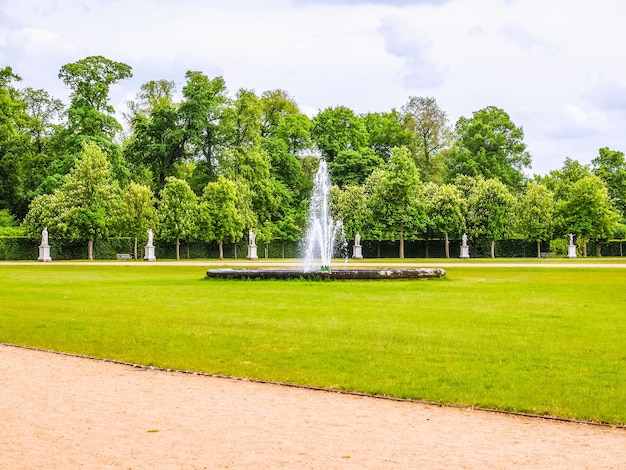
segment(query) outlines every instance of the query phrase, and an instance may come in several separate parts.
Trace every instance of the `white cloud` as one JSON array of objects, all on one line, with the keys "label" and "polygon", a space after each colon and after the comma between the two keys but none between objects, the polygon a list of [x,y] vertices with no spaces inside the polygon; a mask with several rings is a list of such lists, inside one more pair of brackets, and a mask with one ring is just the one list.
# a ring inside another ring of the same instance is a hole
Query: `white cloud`
[{"label": "white cloud", "polygon": [[408,88],[415,89],[435,87],[440,85],[443,81],[443,74],[430,56],[431,43],[421,36],[413,24],[404,18],[397,16],[389,16],[382,20],[379,30],[384,39],[386,51],[391,54],[404,60],[405,64],[404,71],[404,81]]}]

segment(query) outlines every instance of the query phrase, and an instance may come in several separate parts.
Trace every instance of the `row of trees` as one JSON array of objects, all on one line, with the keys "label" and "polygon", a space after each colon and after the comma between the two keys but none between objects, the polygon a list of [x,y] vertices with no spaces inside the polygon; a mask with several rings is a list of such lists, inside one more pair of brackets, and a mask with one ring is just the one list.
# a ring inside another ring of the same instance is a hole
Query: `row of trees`
[{"label": "row of trees", "polygon": [[358,115],[345,106],[327,108],[311,118],[302,113],[293,99],[281,89],[258,94],[242,88],[230,97],[224,79],[190,71],[179,94],[174,82],[162,80],[145,83],[124,114],[126,129],[119,123],[109,102],[110,87],[132,75],[131,67],[96,55],[62,67],[58,76],[71,90],[69,107],[42,90],[16,88],[21,78],[7,66],[0,74],[0,224],[25,221],[24,228],[34,235],[45,225],[59,236],[90,241],[115,234],[143,238],[148,227],[157,227],[161,239],[215,241],[221,244],[238,241],[248,229],[254,229],[262,240],[299,240],[303,232],[313,175],[320,157],[326,159],[334,185],[334,210],[343,220],[351,238],[357,231],[370,240],[400,240],[400,257],[404,239],[456,236],[466,231],[472,240],[495,240],[508,236],[538,241],[575,233],[583,240],[607,238],[615,234],[625,214],[626,166],[623,153],[604,148],[588,167],[566,158],[563,169],[529,179],[524,175],[532,163],[523,140],[523,132],[502,109],[490,106],[460,119],[452,127],[434,98],[413,97],[399,110]]}]

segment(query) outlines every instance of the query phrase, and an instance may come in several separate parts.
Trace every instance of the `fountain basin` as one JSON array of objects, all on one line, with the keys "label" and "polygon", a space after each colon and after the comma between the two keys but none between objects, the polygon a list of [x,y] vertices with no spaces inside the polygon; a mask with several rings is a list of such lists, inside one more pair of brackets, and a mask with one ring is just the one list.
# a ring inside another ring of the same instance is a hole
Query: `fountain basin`
[{"label": "fountain basin", "polygon": [[212,278],[241,279],[335,279],[424,279],[439,278],[445,276],[446,272],[443,268],[392,268],[370,269],[337,268],[329,271],[293,269],[249,268],[221,268],[207,270],[207,277]]}]

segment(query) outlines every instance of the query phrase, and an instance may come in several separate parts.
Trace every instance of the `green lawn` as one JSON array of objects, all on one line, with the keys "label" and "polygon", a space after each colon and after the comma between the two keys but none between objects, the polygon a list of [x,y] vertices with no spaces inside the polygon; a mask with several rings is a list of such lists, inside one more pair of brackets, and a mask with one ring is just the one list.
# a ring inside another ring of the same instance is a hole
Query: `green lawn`
[{"label": "green lawn", "polygon": [[488,268],[450,267],[445,279],[425,281],[238,281],[205,279],[203,267],[179,266],[66,265],[58,264],[0,265],[0,342],[25,345],[157,366],[450,403],[479,406],[626,425],[626,268]]}]

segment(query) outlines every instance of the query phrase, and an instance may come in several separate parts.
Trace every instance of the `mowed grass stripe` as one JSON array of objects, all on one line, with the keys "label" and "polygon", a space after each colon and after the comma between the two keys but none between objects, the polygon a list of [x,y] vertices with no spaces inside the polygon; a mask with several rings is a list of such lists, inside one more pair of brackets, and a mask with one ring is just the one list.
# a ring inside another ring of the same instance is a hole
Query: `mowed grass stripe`
[{"label": "mowed grass stripe", "polygon": [[451,267],[445,279],[426,281],[238,281],[206,279],[202,267],[172,266],[136,267],[132,266],[0,265],[0,341],[162,367],[189,370],[402,397],[621,424],[626,424],[626,295],[626,269],[475,268]]}]

